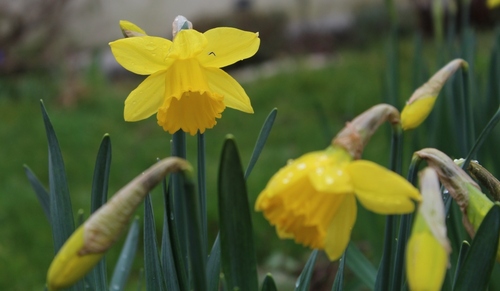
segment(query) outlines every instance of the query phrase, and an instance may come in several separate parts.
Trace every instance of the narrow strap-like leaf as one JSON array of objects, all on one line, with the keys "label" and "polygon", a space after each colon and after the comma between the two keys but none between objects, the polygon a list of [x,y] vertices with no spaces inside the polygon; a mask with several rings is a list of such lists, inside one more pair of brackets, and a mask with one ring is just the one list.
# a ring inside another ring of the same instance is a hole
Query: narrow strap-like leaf
[{"label": "narrow strap-like leaf", "polygon": [[498,247],[500,228],[500,206],[494,205],[487,214],[478,229],[464,260],[456,277],[454,290],[458,291],[475,290],[486,290],[488,286],[495,261]]},{"label": "narrow strap-like leaf", "polygon": [[[105,134],[99,148],[94,169],[91,197],[91,214],[103,205],[107,200],[107,195],[111,161],[111,143],[109,135]],[[96,266],[89,274],[91,281],[92,279],[97,290],[105,290],[107,287],[106,264],[105,255]]]},{"label": "narrow strap-like leaf", "polygon": [[[170,175],[168,187],[168,196],[167,194],[168,201],[166,206],[168,215],[168,228],[170,235],[170,241],[177,275],[178,285],[180,290],[189,290],[189,285],[187,261],[187,253],[185,254],[182,250],[186,243],[186,237],[180,237],[186,233],[178,231],[179,228],[184,228],[184,224],[181,224],[184,220],[183,216],[176,216],[175,213],[180,213],[176,209],[175,198],[182,198],[180,195],[176,197],[172,194],[173,189],[174,179],[178,179],[178,175]],[[183,205],[178,202],[181,206]]]},{"label": "narrow strap-like leaf", "polygon": [[172,247],[170,226],[170,217],[168,209],[169,197],[170,193],[166,184],[167,184],[165,179],[162,183],[162,187],[164,198],[164,214],[162,235],[161,252],[161,264],[165,274],[166,288],[170,291],[176,291],[180,290],[179,285],[175,260]]},{"label": "narrow strap-like leaf", "polygon": [[146,289],[149,290],[156,290],[160,291],[165,290],[165,284],[161,267],[157,245],[155,224],[151,198],[150,195],[147,195],[144,202],[144,263],[145,267]]},{"label": "narrow strap-like leaf", "polygon": [[50,222],[50,200],[48,191],[45,188],[42,184],[37,177],[27,165],[24,165],[25,173],[40,203],[45,214],[49,220]]},{"label": "narrow strap-like leaf", "polygon": [[308,291],[310,286],[310,283],[314,269],[314,266],[317,258],[318,252],[318,250],[313,250],[301,273],[296,282],[294,291]]},{"label": "narrow strap-like leaf", "polygon": [[245,180],[239,155],[234,140],[228,137],[225,142],[222,151],[218,185],[219,191],[219,212],[222,268],[229,290],[235,289],[252,291],[258,288],[255,251],[253,240],[252,224]]},{"label": "narrow strap-like leaf", "polygon": [[271,274],[269,272],[265,277],[263,282],[262,289],[260,290],[265,291],[277,291],[277,287]]},{"label": "narrow strap-like leaf", "polygon": [[185,198],[185,204],[184,212],[186,216],[186,222],[187,236],[190,270],[191,272],[190,277],[192,284],[191,290],[206,290],[207,283],[206,282],[206,258],[204,252],[204,247],[201,245],[205,242],[202,238],[203,234],[201,227],[200,207],[199,200],[193,181],[187,175],[180,175],[182,186],[182,191],[181,195]]},{"label": "narrow strap-like leaf", "polygon": [[342,291],[343,289],[344,277],[344,273],[345,263],[347,256],[347,248],[346,250],[340,259],[340,261],[336,276],[332,287],[332,291]]},{"label": "narrow strap-like leaf", "polygon": [[359,250],[354,244],[350,243],[349,244],[347,249],[349,253],[349,259],[345,261],[347,265],[353,272],[370,290],[374,289],[377,274],[377,270],[375,268],[371,263]]},{"label": "narrow strap-like leaf", "polygon": [[457,279],[460,272],[461,267],[463,263],[467,253],[470,247],[470,245],[467,241],[463,241],[460,249],[458,258],[455,269],[455,275],[453,283],[453,289],[456,284],[456,279]]},{"label": "narrow strap-like leaf", "polygon": [[41,102],[42,115],[45,126],[48,143],[49,159],[49,187],[51,224],[54,244],[54,248],[56,253],[61,247],[74,230],[74,220],[64,164],[60,148],[55,132],[45,109],[43,102]]},{"label": "narrow strap-like leaf", "polygon": [[110,138],[107,133],[102,139],[96,159],[94,170],[92,187],[91,206],[91,214],[107,201],[107,197],[109,177],[110,172],[111,160],[111,142]]},{"label": "narrow strap-like leaf", "polygon": [[133,262],[136,254],[139,237],[140,228],[139,225],[139,220],[137,217],[132,223],[127,235],[126,239],[117,262],[114,269],[109,288],[110,291],[119,291],[124,290],[128,277],[129,277]]},{"label": "narrow strap-like leaf", "polygon": [[211,250],[210,255],[207,262],[206,272],[207,278],[207,291],[219,291],[220,265],[221,252],[220,239],[220,234],[218,233]]},{"label": "narrow strap-like leaf", "polygon": [[260,155],[269,135],[275,120],[277,114],[277,110],[275,107],[270,113],[266,119],[262,127],[260,132],[251,157],[244,176],[246,180],[247,179],[256,163]]}]

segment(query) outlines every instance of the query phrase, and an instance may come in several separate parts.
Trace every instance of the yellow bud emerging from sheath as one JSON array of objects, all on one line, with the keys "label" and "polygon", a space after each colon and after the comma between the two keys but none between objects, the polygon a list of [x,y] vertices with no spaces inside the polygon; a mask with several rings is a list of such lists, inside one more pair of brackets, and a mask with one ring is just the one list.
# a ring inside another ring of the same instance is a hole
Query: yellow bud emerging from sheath
[{"label": "yellow bud emerging from sheath", "polygon": [[420,181],[422,197],[422,202],[417,213],[410,238],[408,242],[406,256],[406,264],[408,283],[411,291],[425,291],[440,290],[443,283],[448,263],[448,257],[451,250],[450,244],[446,235],[445,212],[444,205],[441,197],[439,181],[436,172],[431,168],[426,168],[420,174]]},{"label": "yellow bud emerging from sheath", "polygon": [[430,113],[439,94],[446,81],[461,67],[466,70],[468,67],[468,63],[461,59],[455,59],[449,63],[435,74],[423,85],[415,91],[407,102],[401,114],[401,125],[404,131],[405,130],[413,129],[419,126],[427,117]]},{"label": "yellow bud emerging from sheath", "polygon": [[119,237],[128,224],[135,210],[149,192],[169,173],[181,171],[188,173],[192,171],[191,166],[184,160],[173,156],[160,161],[141,174],[115,194],[110,200],[90,216],[88,220],[77,229],[63,245],[50,265],[47,276],[47,283],[48,289],[53,291],[69,287],[73,285],[95,266],[106,252]]}]

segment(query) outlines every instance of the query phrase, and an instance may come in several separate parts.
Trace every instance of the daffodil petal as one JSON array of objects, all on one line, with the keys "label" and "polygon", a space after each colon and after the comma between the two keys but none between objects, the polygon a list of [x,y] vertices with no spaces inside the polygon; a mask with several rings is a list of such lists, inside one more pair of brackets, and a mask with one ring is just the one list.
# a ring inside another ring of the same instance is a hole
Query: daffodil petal
[{"label": "daffodil petal", "polygon": [[238,110],[248,113],[252,113],[254,112],[249,98],[245,91],[237,81],[225,72],[217,68],[204,68],[205,75],[211,89],[219,94],[224,96],[224,103],[227,107]]},{"label": "daffodil petal", "polygon": [[191,29],[183,29],[177,33],[173,41],[172,49],[169,54],[169,58],[174,58],[182,60],[195,57],[202,52],[207,45],[207,40],[205,36],[201,33],[195,30]]},{"label": "daffodil petal", "polygon": [[172,44],[172,42],[164,38],[147,36],[143,36],[141,37],[133,37],[116,40],[116,41],[109,43],[113,54],[118,63],[131,72],[141,75],[149,75],[161,70],[167,70],[173,61],[166,59],[167,55]]},{"label": "daffodil petal", "polygon": [[239,61],[253,56],[257,51],[260,44],[260,40],[257,33],[250,32],[228,27],[223,27],[219,28],[215,28],[207,31],[204,34],[209,43],[198,57],[201,64],[206,67],[214,67],[219,68],[227,66]]},{"label": "daffodil petal", "polygon": [[316,191],[338,194],[351,194],[355,192],[348,173],[344,170],[345,166],[351,162],[352,160],[351,156],[342,148],[334,148],[334,149],[323,151],[321,155],[317,155],[311,170],[309,173],[309,177]]},{"label": "daffodil petal", "polygon": [[69,287],[82,278],[88,271],[92,269],[99,260],[103,257],[104,253],[98,253],[82,255],[78,253],[84,247],[84,226],[82,225],[72,234],[61,248],[50,265],[47,275],[47,284],[50,290],[57,290]]},{"label": "daffodil petal", "polygon": [[407,245],[406,260],[406,265],[408,282],[411,290],[441,290],[448,262],[448,255],[443,246],[432,236],[430,232],[422,232],[418,233],[412,234]]},{"label": "daffodil petal", "polygon": [[[330,223],[327,231],[324,248],[325,251],[331,261],[337,260],[345,250],[349,242],[352,229],[356,219],[357,209],[355,198],[353,195],[344,195],[342,204],[338,208],[338,209]],[[340,200],[342,196],[337,196]]]},{"label": "daffodil petal", "polygon": [[164,101],[166,71],[161,71],[151,75],[142,82],[136,89],[131,92],[125,101],[124,118],[127,121],[138,121],[147,118],[156,113]]},{"label": "daffodil petal", "polygon": [[415,206],[412,200],[420,201],[421,197],[417,189],[401,176],[380,166],[372,162],[363,160],[360,160],[349,163],[345,168],[349,172],[356,196],[364,207],[374,212],[381,214],[400,214],[413,212]]}]

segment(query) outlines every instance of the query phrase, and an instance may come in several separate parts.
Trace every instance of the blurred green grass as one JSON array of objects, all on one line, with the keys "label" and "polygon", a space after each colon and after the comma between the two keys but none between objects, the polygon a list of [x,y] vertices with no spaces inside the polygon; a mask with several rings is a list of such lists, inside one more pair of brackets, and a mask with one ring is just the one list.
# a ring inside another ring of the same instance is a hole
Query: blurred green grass
[{"label": "blurred green grass", "polygon": [[[94,161],[101,138],[106,133],[110,134],[113,150],[109,191],[109,196],[161,157],[168,156],[170,135],[157,126],[154,116],[142,122],[128,123],[123,121],[123,103],[128,93],[140,83],[141,79],[132,77],[123,82],[110,82],[93,67],[84,76],[85,89],[74,107],[62,107],[57,97],[61,79],[59,74],[36,73],[0,81],[0,137],[2,141],[0,172],[2,190],[0,204],[0,290],[42,290],[46,272],[53,256],[51,229],[24,174],[23,164],[27,164],[47,186],[47,148],[39,101],[43,98],[59,139],[65,162],[74,211],[82,208],[88,213]],[[248,181],[251,206],[272,175],[289,160],[307,152],[325,148],[335,134],[346,122],[372,105],[382,102],[384,89],[383,73],[386,68],[384,43],[377,42],[363,48],[339,50],[320,69],[306,69],[304,58],[295,60],[294,70],[284,71],[272,77],[260,77],[243,85],[251,99],[256,114],[250,115],[227,109],[215,128],[206,132],[209,230],[212,237],[217,233],[216,187],[219,155],[225,134],[233,134],[239,147],[243,163],[247,164],[262,123],[273,108],[278,108],[278,116],[268,141]],[[261,265],[274,252],[302,259],[305,249],[289,241],[280,241],[260,213],[254,213],[253,218],[258,259]],[[358,221],[353,232],[353,238],[374,262],[378,262],[381,251],[384,217],[364,211],[360,206]],[[365,151],[364,158],[388,166],[390,142],[389,126],[385,125],[373,137]],[[411,69],[413,42],[409,38],[400,44],[401,103],[411,95]],[[484,44],[479,48],[477,68],[484,71],[490,47],[490,34],[484,34],[479,41]],[[196,137],[188,137],[188,158],[192,163],[196,163]],[[112,269],[121,246],[119,242],[108,255],[108,268]],[[154,192],[153,199],[157,206],[157,219],[161,221],[161,196]],[[427,44],[425,53],[433,64],[432,44]],[[142,255],[136,258],[135,277],[142,264]],[[14,89],[20,98],[9,97]]]}]

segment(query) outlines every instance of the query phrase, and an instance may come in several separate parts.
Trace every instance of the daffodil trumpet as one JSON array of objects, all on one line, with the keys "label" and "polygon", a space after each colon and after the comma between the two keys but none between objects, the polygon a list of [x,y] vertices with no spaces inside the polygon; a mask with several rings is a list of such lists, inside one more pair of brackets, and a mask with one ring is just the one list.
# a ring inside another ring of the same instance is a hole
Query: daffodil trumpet
[{"label": "daffodil trumpet", "polygon": [[171,157],[159,161],[120,190],[105,204],[96,211],[72,234],[61,248],[50,265],[47,276],[47,283],[49,290],[57,290],[71,286],[79,280],[94,267],[108,249],[114,244],[128,224],[135,210],[152,188],[162,181],[167,174],[180,171],[189,176],[192,170],[188,162],[179,158]]},{"label": "daffodil trumpet", "polygon": [[336,260],[342,255],[350,239],[351,231],[356,219],[357,210],[356,199],[366,208],[379,214],[398,214],[409,213],[414,210],[414,201],[420,201],[419,191],[401,176],[370,161],[358,160],[367,141],[382,122],[388,120],[392,123],[399,123],[399,114],[395,108],[386,104],[380,104],[369,109],[349,123],[333,140],[331,146],[324,150],[309,153],[291,162],[276,173],[270,180],[265,188],[259,195],[255,204],[255,211],[261,211],[270,224],[274,225],[280,238],[293,238],[296,242],[312,248],[324,250],[331,260]]},{"label": "daffodil trumpet", "polygon": [[404,131],[416,128],[425,120],[432,110],[435,102],[441,90],[445,83],[459,68],[468,69],[468,63],[462,59],[455,59],[442,68],[436,73],[423,85],[415,91],[407,102],[401,113],[401,125]]},{"label": "daffodil trumpet", "polygon": [[415,291],[424,290],[440,290],[443,283],[447,268],[449,264],[449,255],[451,251],[451,246],[446,234],[445,211],[444,204],[442,199],[438,177],[434,169],[427,167],[419,173],[419,177],[420,191],[422,195],[422,201],[419,206],[408,243],[406,250],[406,269],[408,281],[410,289]]}]

